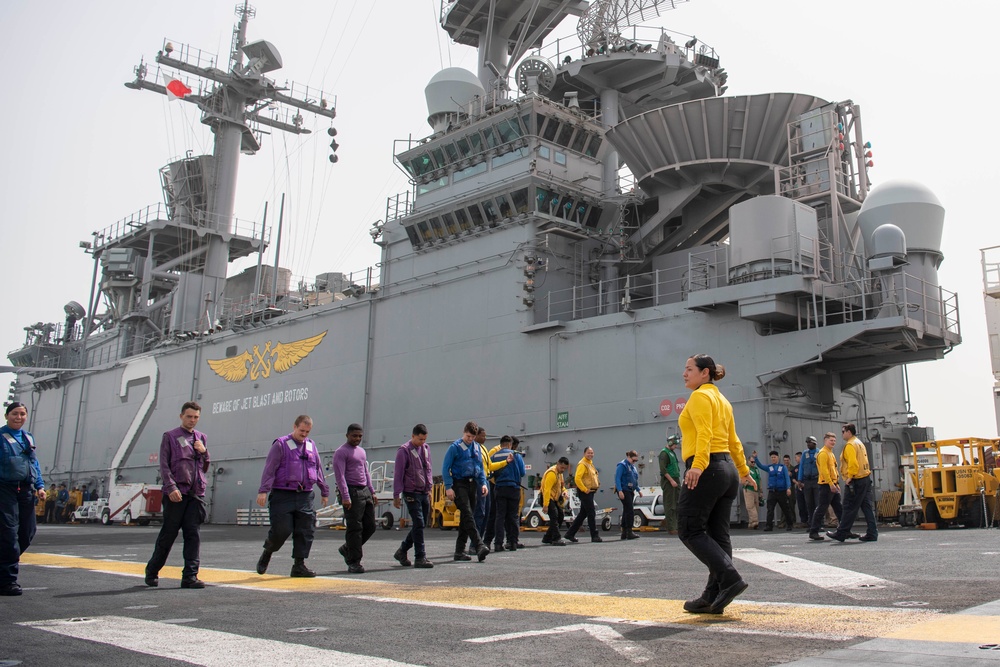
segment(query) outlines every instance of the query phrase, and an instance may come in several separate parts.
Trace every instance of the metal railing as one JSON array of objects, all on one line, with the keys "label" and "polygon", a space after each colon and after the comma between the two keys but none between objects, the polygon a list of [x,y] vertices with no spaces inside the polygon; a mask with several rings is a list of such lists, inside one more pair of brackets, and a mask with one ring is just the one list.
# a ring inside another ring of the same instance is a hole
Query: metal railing
[{"label": "metal railing", "polygon": [[[537,295],[534,311],[544,317],[544,321],[573,320],[686,301],[693,293],[739,284],[744,284],[793,274],[815,279],[819,274],[819,265],[775,256],[771,262],[762,264],[752,277],[730,280],[727,247],[720,247],[691,253],[685,265],[580,285]],[[901,316],[913,321],[916,327],[943,337],[961,336],[957,294],[906,272],[904,267],[876,274],[867,273],[838,283],[814,282],[814,293],[796,296],[798,319],[795,327],[800,330],[846,323]],[[824,261],[851,262],[851,257],[831,257]],[[831,249],[821,250],[830,256]]]},{"label": "metal railing", "polygon": [[[95,248],[100,248],[110,244],[126,235],[134,233],[153,222],[166,221],[170,219],[167,207],[163,202],[149,205],[119,220],[105,228],[94,233],[96,239]],[[228,226],[222,227],[222,232],[255,239],[269,236],[269,229],[265,229],[263,224],[253,221],[239,219],[234,216],[229,221]],[[211,224],[222,220],[219,215],[198,212],[197,226],[218,229],[217,225]],[[265,243],[270,238],[264,238]]]}]

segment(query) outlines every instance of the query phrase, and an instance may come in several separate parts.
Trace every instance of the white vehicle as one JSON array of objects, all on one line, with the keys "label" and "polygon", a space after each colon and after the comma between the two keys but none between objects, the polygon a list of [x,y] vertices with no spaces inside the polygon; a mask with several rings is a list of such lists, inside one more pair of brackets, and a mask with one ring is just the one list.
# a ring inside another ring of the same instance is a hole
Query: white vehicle
[{"label": "white vehicle", "polygon": [[662,491],[661,487],[644,487],[640,489],[642,496],[636,495],[634,501],[633,530],[651,524],[657,524],[665,519],[663,504]]},{"label": "white vehicle", "polygon": [[[550,519],[545,505],[541,499],[541,490],[535,490],[530,502],[526,503],[522,510],[521,522],[524,527],[537,528],[548,524]],[[575,519],[580,507],[580,502],[575,489],[570,489],[568,507],[564,508],[564,523],[568,525]],[[614,508],[596,509],[596,519],[603,531],[609,531],[612,526],[611,514]]]},{"label": "white vehicle", "polygon": [[[374,499],[376,504],[376,522],[387,530],[399,523],[400,514],[405,510],[405,505],[398,511],[393,505],[393,481],[394,461],[379,461],[368,463],[369,472],[375,491]],[[330,503],[325,507],[317,507],[315,523],[316,527],[339,527],[346,526],[343,507],[337,500],[335,481],[332,476],[326,479],[331,488],[331,496]]]},{"label": "white vehicle", "polygon": [[108,525],[116,521],[126,524],[134,522],[144,526],[149,524],[153,520],[162,520],[162,492],[160,488],[144,483],[113,484],[110,491],[110,496],[105,507],[101,511],[100,518],[101,524]]},{"label": "white vehicle", "polygon": [[108,503],[107,499],[102,498],[95,501],[84,501],[81,505],[74,510],[72,519],[76,522],[96,522],[101,521],[102,514]]}]

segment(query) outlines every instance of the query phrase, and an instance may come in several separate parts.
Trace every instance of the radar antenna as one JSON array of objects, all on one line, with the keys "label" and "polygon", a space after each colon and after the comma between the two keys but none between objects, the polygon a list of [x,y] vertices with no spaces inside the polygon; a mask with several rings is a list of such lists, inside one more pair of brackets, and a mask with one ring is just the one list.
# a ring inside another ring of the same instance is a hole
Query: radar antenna
[{"label": "radar antenna", "polygon": [[674,9],[680,4],[689,0],[594,0],[579,21],[577,28],[578,37],[585,48],[596,48],[603,44],[611,46],[620,44],[623,40],[621,33],[628,27],[640,22],[660,16],[662,12]]}]

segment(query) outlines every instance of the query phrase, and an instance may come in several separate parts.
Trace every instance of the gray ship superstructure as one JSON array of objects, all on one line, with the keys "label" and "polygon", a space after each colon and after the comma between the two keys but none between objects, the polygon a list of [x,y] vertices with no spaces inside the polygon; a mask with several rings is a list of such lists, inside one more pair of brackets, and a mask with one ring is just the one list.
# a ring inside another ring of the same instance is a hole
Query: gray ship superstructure
[{"label": "gray ship superstructure", "polygon": [[[383,253],[379,267],[359,273],[328,272],[296,291],[285,270],[259,266],[224,282],[226,262],[264,249],[271,237],[263,222],[240,226],[231,217],[238,153],[256,150],[258,124],[301,132],[301,111],[333,118],[333,104],[319,91],[283,92],[262,76],[281,59],[270,43],[245,44],[246,13],[236,33],[228,75],[162,50],[159,63],[213,82],[193,96],[216,133],[215,155],[186,158],[162,170],[166,204],[94,236],[105,313],[70,303],[66,325],[36,326],[10,360],[22,370],[14,393],[30,405],[31,425],[48,478],[106,486],[117,481],[156,481],[159,434],[175,425],[179,405],[192,398],[200,402],[213,460],[208,498],[213,522],[233,522],[238,508],[250,508],[268,446],[302,412],[315,418],[314,434],[328,462],[350,422],[363,422],[369,461],[389,460],[417,422],[427,423],[437,462],[469,418],[494,435],[518,435],[533,476],[565,454],[574,462],[592,445],[607,488],[626,449],[643,454],[642,484],[657,484],[655,458],[688,396],[680,376],[686,357],[706,351],[728,368],[720,389],[731,399],[746,450],[797,452],[808,435],[819,435],[848,420],[859,423],[881,489],[895,485],[900,454],[934,434],[918,424],[909,403],[905,363],[936,359],[960,341],[957,297],[937,284],[944,211],[930,190],[914,182],[868,186],[869,158],[858,104],[787,92],[724,97],[727,75],[715,50],[693,37],[627,25],[677,4],[652,2],[443,2],[441,24],[456,42],[478,48],[478,72],[448,68],[426,86],[430,136],[396,142],[396,163],[411,179],[412,189],[392,198],[370,234]],[[579,42],[542,45],[554,26],[578,16]],[[284,116],[266,110],[270,101],[295,111]],[[133,86],[159,90],[142,72]]]}]

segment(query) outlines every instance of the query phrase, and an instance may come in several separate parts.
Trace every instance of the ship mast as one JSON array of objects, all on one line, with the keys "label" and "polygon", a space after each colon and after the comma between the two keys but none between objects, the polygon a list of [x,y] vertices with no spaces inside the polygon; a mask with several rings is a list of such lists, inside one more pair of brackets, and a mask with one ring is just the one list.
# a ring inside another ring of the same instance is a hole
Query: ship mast
[{"label": "ship mast", "polygon": [[[246,43],[247,25],[256,12],[246,1],[236,7],[237,23],[234,30],[227,72],[217,68],[215,59],[199,49],[166,41],[156,57],[160,76],[148,78],[145,62],[135,68],[136,79],[124,85],[137,90],[149,90],[197,105],[202,114],[201,122],[211,128],[215,136],[213,155],[182,159],[161,170],[168,220],[142,220],[125,234],[106,234],[94,252],[105,252],[114,247],[127,247],[143,255],[142,289],[107,296],[118,304],[118,321],[131,324],[131,337],[144,336],[142,347],[146,347],[150,330],[160,339],[166,333],[181,335],[213,330],[225,319],[224,296],[228,264],[235,259],[267,248],[266,230],[234,220],[234,211],[240,153],[255,154],[260,148],[259,125],[295,134],[308,134],[301,111],[332,119],[336,116],[335,100],[317,89],[290,83],[281,88],[264,75],[282,67],[282,59],[275,46],[264,40]],[[161,285],[166,271],[176,284],[167,295],[156,293],[158,279]],[[133,343],[126,354],[142,351]],[[175,251],[169,249],[171,241],[180,241]],[[167,310],[158,314],[152,311],[156,305]]]}]

